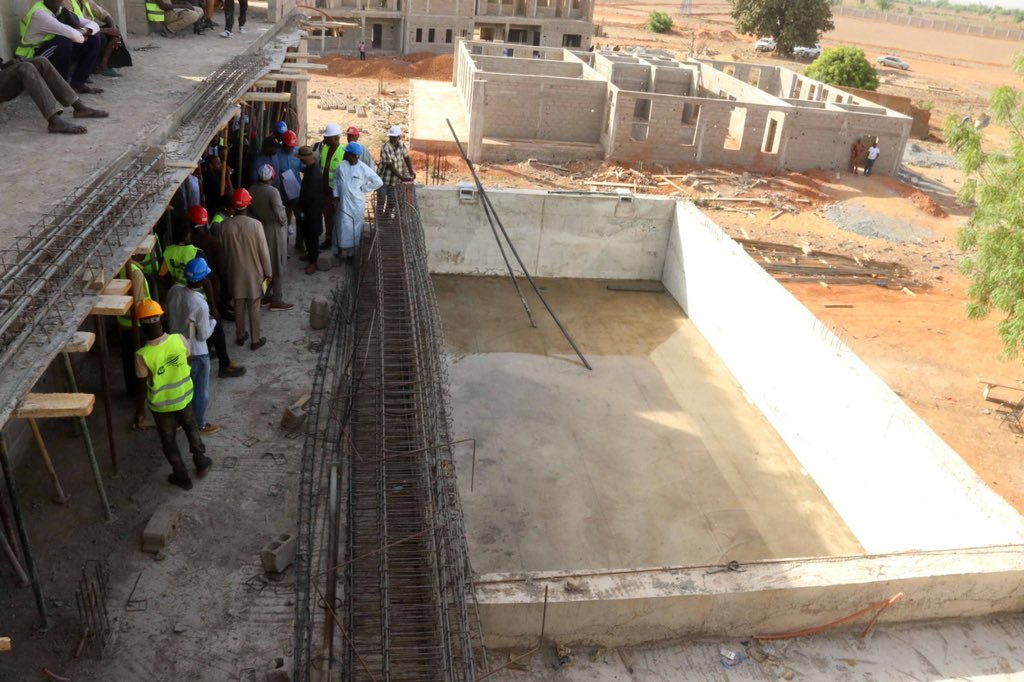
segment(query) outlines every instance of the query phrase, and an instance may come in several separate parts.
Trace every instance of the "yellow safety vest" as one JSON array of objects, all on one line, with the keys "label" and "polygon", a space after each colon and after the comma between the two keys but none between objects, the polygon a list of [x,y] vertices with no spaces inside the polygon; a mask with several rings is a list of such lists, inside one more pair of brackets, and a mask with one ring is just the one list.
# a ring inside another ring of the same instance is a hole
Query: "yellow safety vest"
[{"label": "yellow safety vest", "polygon": [[[148,280],[145,278],[145,274],[143,269],[136,261],[131,261],[128,269],[122,268],[118,276],[123,279],[130,278],[128,271],[137,271],[143,275],[144,291],[143,300],[149,300],[151,297]],[[131,312],[129,315],[116,317],[120,328],[132,328],[132,321]],[[136,306],[142,301],[134,301]]]},{"label": "yellow safety vest", "polygon": [[32,43],[27,43],[26,38],[31,20],[34,14],[39,10],[51,12],[41,0],[34,4],[24,16],[20,23],[20,41],[18,46],[15,50],[15,55],[22,58],[28,59],[34,57],[38,47],[44,43],[54,38],[54,34],[46,34],[39,40]]},{"label": "yellow safety vest", "polygon": [[334,172],[340,164],[344,157],[343,147],[339,146],[331,159],[330,169],[325,166],[328,153],[330,149],[329,145],[324,144],[321,149],[320,165],[325,177],[329,178],[329,185],[333,184],[333,180]]},{"label": "yellow safety vest", "polygon": [[186,265],[193,259],[197,257],[199,249],[192,245],[175,245],[167,246],[164,250],[164,270],[168,272],[172,278],[173,283],[185,285],[186,283],[184,272]]},{"label": "yellow safety vest", "polygon": [[143,360],[149,371],[147,379],[147,399],[150,409],[155,412],[170,412],[182,410],[191,403],[193,392],[193,386],[185,339],[181,334],[168,334],[164,341],[156,345],[145,344],[136,352]]},{"label": "yellow safety vest", "polygon": [[[81,17],[87,17],[95,21],[95,17],[92,11],[91,5],[89,4],[88,0],[84,0],[84,6],[80,4],[78,0],[70,0],[72,8],[75,14]],[[85,11],[83,13],[83,7]]]},{"label": "yellow safety vest", "polygon": [[165,12],[157,3],[150,0],[146,1],[145,5],[147,20],[154,23],[163,23],[165,20]]}]

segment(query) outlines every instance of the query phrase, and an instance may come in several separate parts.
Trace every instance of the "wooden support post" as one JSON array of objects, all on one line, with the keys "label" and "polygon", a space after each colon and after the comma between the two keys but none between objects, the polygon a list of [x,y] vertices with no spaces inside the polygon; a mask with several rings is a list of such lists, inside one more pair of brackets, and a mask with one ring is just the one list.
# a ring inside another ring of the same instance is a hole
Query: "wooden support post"
[{"label": "wooden support post", "polygon": [[[97,490],[104,510],[106,521],[111,522],[114,518],[108,501],[93,445],[87,421],[84,416],[79,416],[78,421],[82,434]],[[77,385],[69,354],[62,353],[67,383],[70,391],[74,393],[78,392]]]},{"label": "wooden support post", "polygon": [[[112,470],[115,476],[119,474],[118,461],[114,431],[113,415],[107,364],[107,357],[108,349],[106,337],[106,320],[101,315],[94,315],[96,332],[98,343],[98,351],[97,356],[101,381],[101,395],[103,400],[107,434]],[[131,310],[131,297],[129,297],[129,310]]]},{"label": "wooden support post", "polygon": [[6,485],[13,512],[29,578],[31,582],[37,608],[41,621],[41,626],[45,631],[50,627],[46,604],[43,596],[36,566],[28,536],[17,488],[10,465],[6,435],[0,430],[0,468],[6,481]]},{"label": "wooden support post", "polygon": [[45,467],[51,480],[55,493],[54,503],[62,504],[66,504],[69,498],[65,493],[60,482],[35,418],[30,417],[27,420],[29,424]]}]

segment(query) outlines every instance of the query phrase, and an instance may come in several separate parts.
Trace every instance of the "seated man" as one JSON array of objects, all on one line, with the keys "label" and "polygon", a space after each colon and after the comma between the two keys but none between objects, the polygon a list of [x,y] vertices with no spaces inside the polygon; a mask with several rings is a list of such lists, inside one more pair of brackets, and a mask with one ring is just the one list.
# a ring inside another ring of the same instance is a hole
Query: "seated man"
[{"label": "seated man", "polygon": [[166,37],[170,37],[188,27],[193,26],[193,32],[199,35],[202,31],[200,21],[204,18],[204,11],[188,2],[173,2],[169,0],[144,0],[147,18],[151,26],[158,25],[154,32],[159,33]]},{"label": "seated man", "polygon": [[121,43],[121,35],[115,21],[110,13],[92,0],[63,0],[63,6],[75,14],[83,24],[85,20],[96,23],[103,45],[95,73],[108,77],[121,77],[119,73],[109,66],[109,60],[112,53]]},{"label": "seated man", "polygon": [[14,53],[20,58],[45,57],[49,59],[75,92],[86,94],[101,94],[102,90],[88,86],[86,82],[94,72],[102,45],[98,24],[88,20],[80,21],[76,15],[63,8],[61,0],[40,0],[30,7],[20,24],[20,42]]},{"label": "seated man", "polygon": [[12,100],[23,92],[27,92],[49,124],[48,131],[52,133],[77,134],[86,133],[86,128],[65,121],[61,116],[63,110],[61,105],[72,107],[75,118],[104,118],[108,116],[107,112],[87,107],[47,59],[40,57],[30,59],[0,63],[0,102]]}]

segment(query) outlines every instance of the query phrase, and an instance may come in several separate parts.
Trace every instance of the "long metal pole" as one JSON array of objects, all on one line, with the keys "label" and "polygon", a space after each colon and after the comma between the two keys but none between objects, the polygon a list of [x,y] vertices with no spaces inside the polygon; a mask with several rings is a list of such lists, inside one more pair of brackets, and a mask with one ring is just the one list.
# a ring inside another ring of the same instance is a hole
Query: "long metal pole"
[{"label": "long metal pole", "polygon": [[517,251],[488,197],[485,191],[474,166],[465,151],[450,121],[445,119],[459,150],[473,177],[482,201],[490,210],[494,217],[501,232],[509,246],[512,253],[534,291],[543,304],[565,338],[576,353],[583,364],[589,371],[593,368],[586,359],[570,334],[559,319],[533,279]]},{"label": "long metal pole", "polygon": [[7,533],[0,527],[0,548],[7,557],[10,564],[17,574],[19,580],[19,584],[23,586],[32,583],[25,571],[22,567],[7,536]]},{"label": "long metal pole", "polygon": [[[81,415],[78,419],[97,490],[104,509],[106,521],[113,521],[113,515],[108,500],[91,438],[87,420]],[[62,353],[69,390],[74,393],[78,392],[77,386],[69,354]]]},{"label": "long metal pole", "polygon": [[50,478],[56,494],[54,501],[59,504],[66,504],[69,498],[65,493],[63,489],[37,423],[36,418],[28,418],[28,422],[33,435],[42,460]]},{"label": "long metal pole", "polygon": [[50,627],[46,604],[42,592],[35,561],[32,553],[18,494],[17,488],[10,465],[6,435],[0,430],[0,465],[2,469],[17,528],[18,535],[32,587],[37,607],[42,623],[42,629],[46,630]]},{"label": "long metal pole", "polygon": [[[102,397],[106,422],[106,429],[113,473],[117,475],[119,471],[114,431],[113,414],[111,401],[109,379],[107,369],[107,343],[105,318],[100,315],[94,316],[97,339],[98,361],[100,373]],[[134,306],[131,313],[134,318]]]}]

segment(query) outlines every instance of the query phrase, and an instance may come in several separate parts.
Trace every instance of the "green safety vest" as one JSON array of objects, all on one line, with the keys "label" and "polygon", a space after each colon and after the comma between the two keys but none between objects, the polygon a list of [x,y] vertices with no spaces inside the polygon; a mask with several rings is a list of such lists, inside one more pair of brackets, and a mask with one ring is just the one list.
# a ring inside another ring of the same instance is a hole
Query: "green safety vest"
[{"label": "green safety vest", "polygon": [[31,20],[34,14],[39,10],[51,12],[41,0],[33,5],[25,15],[20,22],[20,41],[18,46],[15,50],[15,55],[22,58],[28,59],[34,57],[38,46],[54,38],[54,34],[46,34],[39,40],[32,43],[28,43],[26,38]]},{"label": "green safety vest", "polygon": [[148,22],[159,23],[163,23],[165,20],[165,12],[157,3],[150,0],[145,3],[146,14]]},{"label": "green safety vest", "polygon": [[156,345],[145,344],[136,353],[141,356],[150,373],[147,379],[147,399],[150,409],[154,412],[171,412],[181,410],[188,406],[192,400],[193,386],[185,339],[181,334],[168,334],[164,341]]},{"label": "green safety vest", "polygon": [[[143,300],[149,300],[151,297],[148,280],[145,278],[145,274],[143,269],[137,262],[133,261],[129,265],[130,271],[137,271],[143,274],[144,290]],[[117,317],[117,322],[121,328],[132,328],[132,311],[129,315]],[[128,269],[122,268],[118,275],[121,279],[129,279]],[[137,305],[142,301],[135,301],[133,305]]]},{"label": "green safety vest", "polygon": [[326,144],[321,147],[320,165],[325,177],[329,179],[329,185],[333,185],[333,180],[334,172],[340,164],[344,157],[343,147],[339,146],[335,152],[331,160],[331,164],[329,169],[325,167],[328,152],[330,147]]},{"label": "green safety vest", "polygon": [[218,212],[211,221],[209,229],[211,235],[219,238],[222,230],[222,223],[226,220],[226,216],[222,213]]},{"label": "green safety vest", "polygon": [[199,249],[192,245],[175,245],[167,246],[164,250],[164,263],[172,279],[173,283],[185,285],[186,283],[184,272],[186,265],[193,259],[197,257]]},{"label": "green safety vest", "polygon": [[83,12],[83,6],[76,0],[70,0],[72,8],[75,14],[81,17],[87,17],[95,21],[95,17],[88,2],[84,5],[85,12]]}]

